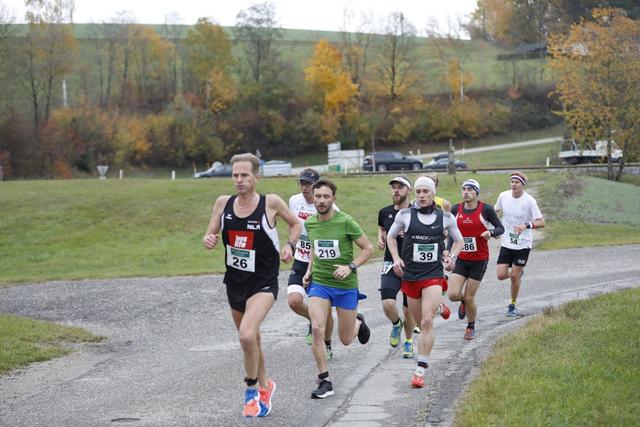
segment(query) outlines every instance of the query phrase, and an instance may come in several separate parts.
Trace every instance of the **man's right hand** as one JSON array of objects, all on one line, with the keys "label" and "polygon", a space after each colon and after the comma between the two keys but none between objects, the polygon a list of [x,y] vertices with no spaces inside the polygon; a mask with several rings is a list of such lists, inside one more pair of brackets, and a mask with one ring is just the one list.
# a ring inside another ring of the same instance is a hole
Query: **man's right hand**
[{"label": "man's right hand", "polygon": [[203,244],[205,248],[210,250],[216,247],[218,243],[219,239],[217,234],[207,233],[203,238]]}]

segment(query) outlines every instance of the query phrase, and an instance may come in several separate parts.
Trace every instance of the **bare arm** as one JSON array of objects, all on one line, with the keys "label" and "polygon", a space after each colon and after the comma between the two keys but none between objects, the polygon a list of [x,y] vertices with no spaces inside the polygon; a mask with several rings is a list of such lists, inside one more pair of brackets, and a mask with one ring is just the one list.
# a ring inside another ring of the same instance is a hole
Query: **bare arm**
[{"label": "bare arm", "polygon": [[379,227],[378,230],[378,240],[377,245],[378,249],[383,250],[385,247],[387,233],[385,229],[383,227]]},{"label": "bare arm", "polygon": [[226,195],[218,197],[214,203],[212,210],[212,214],[205,234],[202,240],[204,247],[209,250],[215,248],[219,242],[219,238],[218,234],[221,229],[221,217],[225,206],[230,197],[231,196]]},{"label": "bare arm", "polygon": [[[366,262],[373,255],[374,249],[366,234],[363,233],[359,238],[355,240],[356,245],[361,249],[359,254],[352,262],[358,267]],[[349,265],[343,265],[335,264],[336,269],[332,275],[337,279],[343,279],[350,275],[352,271]]]},{"label": "bare arm", "polygon": [[289,238],[287,242],[281,249],[281,259],[285,262],[289,262],[293,257],[293,252],[301,232],[302,226],[298,220],[289,209],[283,200],[278,196],[274,194],[270,194],[266,196],[267,198],[267,205],[269,213],[273,212],[273,216],[270,215],[270,223],[275,224],[275,217],[276,215],[282,218],[289,226]]}]

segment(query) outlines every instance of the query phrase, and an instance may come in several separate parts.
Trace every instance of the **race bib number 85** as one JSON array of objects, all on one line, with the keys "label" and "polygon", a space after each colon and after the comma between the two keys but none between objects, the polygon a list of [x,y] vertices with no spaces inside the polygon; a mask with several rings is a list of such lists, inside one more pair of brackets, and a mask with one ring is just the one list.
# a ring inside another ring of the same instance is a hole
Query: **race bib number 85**
[{"label": "race bib number 85", "polygon": [[428,263],[438,261],[438,246],[437,242],[432,244],[413,244],[413,261],[418,262]]},{"label": "race bib number 85", "polygon": [[255,250],[238,249],[231,246],[227,246],[227,265],[238,270],[250,272],[255,272]]},{"label": "race bib number 85", "polygon": [[314,240],[314,247],[315,255],[320,259],[335,259],[340,258],[341,254],[340,253],[339,244],[339,240]]}]

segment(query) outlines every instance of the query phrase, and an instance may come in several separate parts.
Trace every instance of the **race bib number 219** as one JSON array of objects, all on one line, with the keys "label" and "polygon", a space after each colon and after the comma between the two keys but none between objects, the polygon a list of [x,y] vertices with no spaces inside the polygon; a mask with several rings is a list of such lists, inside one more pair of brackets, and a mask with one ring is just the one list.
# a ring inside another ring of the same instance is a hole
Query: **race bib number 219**
[{"label": "race bib number 219", "polygon": [[340,255],[339,240],[314,240],[314,247],[315,255],[320,259],[335,259],[340,258],[341,254]]}]

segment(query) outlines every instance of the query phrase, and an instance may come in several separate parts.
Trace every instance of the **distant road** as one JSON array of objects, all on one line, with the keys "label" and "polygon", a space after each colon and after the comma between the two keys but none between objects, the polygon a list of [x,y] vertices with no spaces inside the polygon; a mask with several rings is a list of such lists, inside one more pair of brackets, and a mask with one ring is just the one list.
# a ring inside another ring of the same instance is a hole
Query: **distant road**
[{"label": "distant road", "polygon": [[[532,140],[485,146],[460,150],[455,151],[459,154],[463,154],[488,151],[521,147],[525,146],[538,145],[554,142],[559,142],[563,139],[560,135],[555,137],[551,137]],[[321,173],[328,170],[328,164],[323,164],[321,165],[314,165],[302,167],[292,168],[292,174],[296,175],[300,173],[300,171],[308,167],[312,168]],[[414,155],[413,157],[424,159],[429,158],[442,153],[446,153],[446,151],[440,151],[438,152],[426,153],[418,155]]]}]

